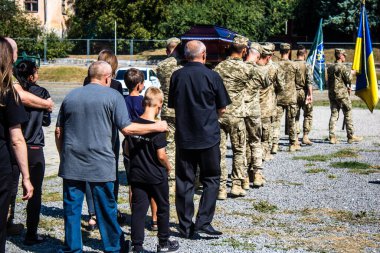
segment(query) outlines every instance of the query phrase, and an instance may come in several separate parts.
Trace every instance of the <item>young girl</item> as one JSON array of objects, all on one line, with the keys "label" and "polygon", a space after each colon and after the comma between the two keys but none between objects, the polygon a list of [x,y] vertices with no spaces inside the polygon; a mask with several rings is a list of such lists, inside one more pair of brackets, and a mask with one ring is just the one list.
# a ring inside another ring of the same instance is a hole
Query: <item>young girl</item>
[{"label": "young girl", "polygon": [[[34,187],[34,196],[28,201],[27,208],[27,218],[26,222],[27,230],[24,242],[25,245],[32,245],[40,243],[45,239],[37,234],[37,230],[40,218],[42,185],[45,169],[45,162],[43,150],[44,144],[44,134],[41,126],[49,126],[51,122],[50,113],[45,110],[27,107],[24,107],[29,117],[29,121],[21,125],[27,146],[29,170],[31,182]],[[17,64],[15,68],[15,75],[23,89],[35,95],[44,99],[50,98],[49,92],[44,88],[37,85],[36,83],[38,79],[38,69],[35,63],[31,61],[24,60]],[[13,166],[17,166],[15,163]]]}]

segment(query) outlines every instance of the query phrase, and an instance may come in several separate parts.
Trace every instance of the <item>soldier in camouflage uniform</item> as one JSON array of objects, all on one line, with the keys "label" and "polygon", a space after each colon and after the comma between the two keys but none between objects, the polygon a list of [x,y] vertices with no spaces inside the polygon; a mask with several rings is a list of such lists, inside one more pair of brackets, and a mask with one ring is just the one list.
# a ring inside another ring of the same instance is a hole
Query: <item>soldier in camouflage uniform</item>
[{"label": "soldier in camouflage uniform", "polygon": [[277,99],[277,109],[276,107],[277,114],[275,122],[275,128],[273,142],[272,152],[275,151],[277,152],[279,139],[280,135],[280,126],[282,116],[285,109],[287,113],[286,120],[289,127],[289,151],[293,152],[300,149],[300,145],[297,145],[295,120],[297,97],[296,86],[300,85],[301,80],[301,76],[299,66],[295,63],[289,60],[290,48],[290,44],[286,43],[282,43],[280,46],[281,59],[278,64],[284,73],[285,81],[285,87],[283,91],[278,94]]},{"label": "soldier in camouflage uniform", "polygon": [[313,110],[312,101],[312,81],[313,83],[312,69],[311,65],[305,61],[307,53],[305,48],[303,45],[299,45],[297,52],[297,59],[294,61],[299,65],[301,73],[301,81],[299,86],[298,84],[296,88],[297,90],[297,99],[296,118],[297,140],[298,142],[298,134],[300,133],[299,118],[300,120],[301,108],[303,109],[304,115],[303,130],[303,134],[302,143],[306,145],[312,145],[312,142],[309,140],[308,135],[311,129],[312,125],[312,114]]},{"label": "soldier in camouflage uniform", "polygon": [[[269,82],[267,79],[268,66],[266,65],[269,61],[269,57],[263,54],[263,48],[258,44],[252,44],[250,50],[258,51],[259,55],[257,62],[247,60],[247,64],[251,65],[253,69],[253,84],[256,86],[248,87],[246,100],[247,114],[245,120],[249,146],[251,152],[250,156],[251,158],[250,163],[254,176],[253,186],[260,187],[264,185],[265,181],[264,177],[262,173],[263,149],[261,143],[263,132],[262,123],[263,115],[266,119],[266,115],[261,114],[263,113],[263,108],[269,106],[266,104],[261,105],[261,91],[264,89],[268,89]],[[255,56],[255,52],[251,53]],[[270,107],[272,104],[268,103]]]},{"label": "soldier in camouflage uniform", "polygon": [[[256,64],[259,59],[260,59],[260,55],[262,51],[261,45],[257,43],[251,43],[245,62],[246,63],[253,66],[253,67],[257,66]],[[251,166],[252,168],[251,159],[253,159],[251,156],[251,149],[249,145],[248,135],[247,133],[246,144],[246,160],[248,163],[248,171],[249,173]],[[247,187],[243,187],[244,189],[248,188],[249,190],[249,179],[248,177],[248,182],[245,182],[243,185]]]},{"label": "soldier in camouflage uniform", "polygon": [[167,42],[166,52],[169,57],[159,63],[157,69],[157,76],[160,82],[162,90],[164,94],[164,98],[163,103],[161,114],[161,119],[167,121],[169,130],[167,134],[167,145],[166,150],[170,164],[172,169],[169,175],[169,179],[170,193],[173,193],[175,189],[175,151],[176,149],[174,137],[175,129],[175,114],[174,109],[168,108],[167,106],[169,90],[171,76],[174,71],[180,68],[179,61],[176,48],[181,41],[177,38],[169,38]]},{"label": "soldier in camouflage uniform", "polygon": [[351,73],[349,69],[343,64],[346,59],[346,54],[344,49],[335,49],[335,56],[336,60],[334,64],[330,65],[327,70],[328,78],[328,92],[330,103],[331,115],[329,125],[329,135],[330,143],[334,144],[338,143],[335,134],[336,123],[339,116],[340,109],[342,109],[344,116],[344,120],[346,128],[347,133],[348,143],[358,142],[358,141],[362,140],[362,137],[354,136],[354,131],[352,117],[352,107],[350,98],[351,90]]},{"label": "soldier in camouflage uniform", "polygon": [[278,146],[273,147],[273,134],[275,130],[276,126],[277,106],[277,97],[285,88],[285,79],[283,71],[279,66],[277,62],[273,62],[272,59],[274,54],[275,48],[275,44],[267,42],[263,45],[263,49],[267,51],[268,53],[271,52],[269,55],[268,69],[267,78],[270,83],[269,87],[273,87],[268,91],[272,91],[272,106],[268,110],[273,112],[270,119],[271,123],[271,126],[268,131],[269,137],[268,145],[268,149],[265,148],[264,160],[270,160],[274,157],[270,154],[274,154],[277,152]]},{"label": "soldier in camouflage uniform", "polygon": [[[232,184],[231,195],[237,197],[246,195],[246,191],[241,187],[247,176],[245,156],[246,148],[246,135],[244,119],[246,115],[245,100],[244,94],[252,79],[252,72],[250,66],[243,62],[243,58],[247,52],[248,44],[248,39],[242,36],[237,35],[231,47],[231,55],[225,60],[218,64],[214,69],[222,78],[232,102],[227,108],[226,113],[219,119],[221,130],[221,142],[220,146],[221,150],[222,160],[225,160],[226,148],[226,139],[229,134],[232,146],[233,155],[232,174],[231,173]],[[221,175],[218,199],[222,200],[227,198],[226,184],[228,175],[227,168],[223,162],[221,164]]]}]

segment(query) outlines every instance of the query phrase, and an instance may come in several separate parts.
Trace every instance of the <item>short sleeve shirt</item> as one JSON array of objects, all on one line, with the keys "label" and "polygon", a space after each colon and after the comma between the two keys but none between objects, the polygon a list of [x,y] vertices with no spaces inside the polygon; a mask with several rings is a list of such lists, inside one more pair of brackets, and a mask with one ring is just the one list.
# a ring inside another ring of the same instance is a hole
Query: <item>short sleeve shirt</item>
[{"label": "short sleeve shirt", "polygon": [[[0,174],[11,173],[12,169],[11,166],[11,162],[10,141],[9,128],[25,122],[29,119],[28,118],[20,99],[18,103],[16,101],[15,96],[10,90],[0,101],[1,106],[0,107]],[[18,97],[17,92],[16,97]]]},{"label": "short sleeve shirt", "polygon": [[[158,159],[157,154],[157,150],[166,147],[167,144],[166,139],[166,133],[149,133],[149,134],[134,136],[129,136],[126,138],[128,143],[130,159],[130,165],[129,180],[131,184],[136,183],[140,183],[159,184],[163,182],[167,177],[167,173],[165,168]],[[155,122],[139,118],[133,121],[134,122],[142,124],[152,124]]]},{"label": "short sleeve shirt", "polygon": [[116,129],[122,129],[131,123],[123,96],[115,90],[96,84],[88,84],[88,85],[75,89],[66,96],[61,106],[57,121],[57,127],[63,128],[63,139],[59,172],[59,176],[65,179],[93,182],[107,182],[116,180],[115,161],[115,155],[112,148],[116,140],[114,133]]},{"label": "short sleeve shirt", "polygon": [[218,114],[217,110],[227,106],[231,101],[221,78],[218,73],[209,69],[203,64],[196,62],[189,62],[182,68],[174,72],[171,78],[168,102],[168,108],[175,108],[176,122],[176,130],[175,137],[177,146],[182,149],[202,149],[209,148],[217,144],[220,140],[220,129],[218,121]]},{"label": "short sleeve shirt", "polygon": [[143,100],[143,96],[129,96],[129,95],[125,97],[125,101],[128,111],[131,120],[134,120],[138,118],[144,113],[144,109],[142,105]]}]

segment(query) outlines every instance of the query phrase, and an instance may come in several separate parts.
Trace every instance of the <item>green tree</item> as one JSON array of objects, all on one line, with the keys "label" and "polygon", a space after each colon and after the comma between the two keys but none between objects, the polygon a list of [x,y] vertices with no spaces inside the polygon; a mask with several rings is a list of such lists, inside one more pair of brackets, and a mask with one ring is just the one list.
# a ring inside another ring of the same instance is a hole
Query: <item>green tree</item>
[{"label": "green tree", "polygon": [[31,49],[32,51],[36,49],[36,42],[38,37],[42,35],[42,29],[38,20],[28,16],[22,11],[18,7],[15,3],[15,1],[4,0],[0,0],[0,35],[15,38],[27,38],[29,39],[17,40],[19,49],[22,50]]},{"label": "green tree", "polygon": [[168,1],[162,0],[138,0],[134,1],[116,0],[82,0],[75,3],[76,14],[70,18],[68,36],[72,38],[112,38],[114,33],[114,22],[117,21],[117,32],[119,38],[134,38],[143,39],[156,38],[159,34],[158,24],[162,19],[166,12],[166,6]]}]

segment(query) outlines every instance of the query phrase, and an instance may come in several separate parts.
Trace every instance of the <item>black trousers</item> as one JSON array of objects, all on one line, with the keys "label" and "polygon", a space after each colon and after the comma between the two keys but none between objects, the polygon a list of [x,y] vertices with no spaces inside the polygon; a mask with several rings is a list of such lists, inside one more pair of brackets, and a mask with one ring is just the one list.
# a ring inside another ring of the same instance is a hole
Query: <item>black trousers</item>
[{"label": "black trousers", "polygon": [[[34,188],[34,190],[32,198],[28,200],[27,207],[26,206],[27,216],[26,222],[27,230],[26,237],[34,237],[37,233],[38,226],[40,219],[41,204],[42,192],[42,185],[44,177],[45,169],[45,162],[43,148],[41,147],[34,147],[28,146],[28,162],[29,168],[30,180]],[[20,176],[16,177],[16,170],[18,175],[20,172],[18,165],[13,165],[13,171],[14,173],[12,186],[11,213],[11,217],[14,216],[14,205],[17,194],[19,177]]]},{"label": "black trousers", "polygon": [[8,221],[12,221],[14,219],[15,211],[16,198],[17,196],[19,182],[20,172],[20,170],[18,166],[12,166],[12,178],[11,195],[10,204]]},{"label": "black trousers", "polygon": [[0,253],[5,253],[6,235],[6,226],[7,222],[8,208],[10,201],[11,192],[12,180],[12,173],[0,173]]},{"label": "black trousers", "polygon": [[150,200],[152,197],[156,201],[157,207],[157,217],[158,233],[159,243],[163,243],[167,242],[169,235],[169,217],[170,213],[169,196],[169,188],[167,178],[165,178],[165,181],[159,184],[151,185],[153,184],[135,183],[131,183],[132,197],[132,205],[131,228],[131,234],[132,244],[135,248],[136,251],[142,250],[142,247],[144,239],[144,234],[145,220],[148,209],[150,204]]},{"label": "black trousers", "polygon": [[220,166],[220,159],[221,159],[219,143],[218,143],[212,147],[205,149],[181,149],[177,148],[176,155],[176,209],[179,222],[179,231],[184,235],[189,235],[194,213],[194,204],[193,200],[194,194],[194,188],[197,166],[200,168],[200,181],[203,186],[203,191],[200,202],[195,224],[195,229],[211,224],[214,215],[219,187],[220,181],[220,175],[221,171]]}]

